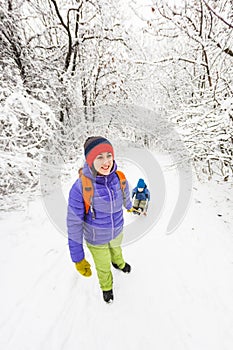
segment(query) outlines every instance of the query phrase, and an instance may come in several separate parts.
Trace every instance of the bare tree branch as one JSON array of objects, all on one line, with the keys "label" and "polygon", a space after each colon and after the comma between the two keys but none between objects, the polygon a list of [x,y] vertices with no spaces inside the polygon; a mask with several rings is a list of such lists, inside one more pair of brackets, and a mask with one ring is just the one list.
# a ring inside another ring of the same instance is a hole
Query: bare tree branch
[{"label": "bare tree branch", "polygon": [[103,37],[95,35],[91,35],[93,36],[83,37],[82,41],[84,42],[85,40],[96,39],[102,40],[115,41],[119,41],[123,43],[129,50],[131,50],[126,43],[123,38],[110,38],[106,36]]},{"label": "bare tree branch", "polygon": [[66,55],[65,64],[65,70],[67,71],[68,68],[71,60],[72,48],[72,37],[69,28],[69,21],[66,25],[59,11],[58,6],[56,0],[50,0],[53,4],[55,8],[56,13],[61,23],[61,24],[65,29],[68,35],[68,51]]},{"label": "bare tree branch", "polygon": [[226,20],[213,9],[206,1],[207,0],[202,0],[206,6],[209,10],[211,12],[223,22],[228,26],[233,29],[233,24],[228,22],[227,20]]},{"label": "bare tree branch", "polygon": [[143,64],[154,65],[171,61],[182,61],[187,62],[193,64],[197,64],[202,66],[207,67],[207,64],[204,62],[198,62],[188,59],[180,57],[176,58],[174,57],[170,57],[159,61],[153,61],[155,62],[147,61],[134,61],[135,64]]}]

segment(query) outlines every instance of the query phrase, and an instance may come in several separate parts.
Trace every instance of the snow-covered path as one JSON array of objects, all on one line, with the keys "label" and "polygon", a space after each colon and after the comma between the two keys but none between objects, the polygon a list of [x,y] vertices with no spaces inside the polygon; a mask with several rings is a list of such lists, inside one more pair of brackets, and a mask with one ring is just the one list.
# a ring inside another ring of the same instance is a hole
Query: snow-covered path
[{"label": "snow-covered path", "polygon": [[[6,350],[71,350],[75,349],[90,350],[119,350],[159,349],[166,350],[231,350],[233,345],[233,237],[231,229],[232,215],[231,193],[222,185],[193,185],[193,196],[191,206],[181,226],[171,236],[165,233],[174,195],[175,182],[174,175],[171,171],[166,174],[168,193],[167,205],[157,225],[146,235],[132,244],[124,246],[124,256],[132,266],[132,273],[128,275],[113,270],[115,302],[111,305],[103,303],[94,268],[92,278],[84,278],[76,272],[70,260],[66,238],[59,233],[46,216],[41,201],[37,200],[30,204],[27,214],[20,212],[4,213],[1,218],[0,249],[1,270],[0,275],[1,287],[0,310],[0,348]],[[93,264],[90,254],[86,249],[87,259]]]}]

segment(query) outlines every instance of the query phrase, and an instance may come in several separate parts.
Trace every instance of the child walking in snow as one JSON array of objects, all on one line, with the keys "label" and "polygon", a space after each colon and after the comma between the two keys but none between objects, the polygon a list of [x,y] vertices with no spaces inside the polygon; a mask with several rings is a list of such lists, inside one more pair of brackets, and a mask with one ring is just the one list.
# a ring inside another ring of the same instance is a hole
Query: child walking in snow
[{"label": "child walking in snow", "polygon": [[143,179],[140,178],[138,182],[136,187],[133,189],[132,194],[133,204],[133,208],[135,209],[134,213],[138,213],[138,214],[142,213],[146,214],[148,203],[150,200],[150,192],[146,184]]},{"label": "child walking in snow", "polygon": [[111,265],[125,273],[129,273],[131,269],[130,265],[125,262],[122,253],[121,244],[123,236],[123,206],[129,211],[133,211],[130,197],[128,181],[123,192],[117,173],[117,165],[114,159],[114,151],[110,142],[105,138],[99,136],[88,138],[84,145],[84,150],[86,161],[82,170],[82,174],[87,178],[91,180],[94,192],[88,212],[85,212],[85,202],[83,196],[83,188],[81,177],[76,181],[72,187],[69,194],[67,219],[69,247],[72,261],[73,261],[78,272],[87,277],[92,275],[90,263],[86,261],[83,246],[83,239],[85,239],[87,246],[92,254],[99,281],[100,286],[103,292],[103,297],[106,302],[113,302],[113,278],[111,270]]}]

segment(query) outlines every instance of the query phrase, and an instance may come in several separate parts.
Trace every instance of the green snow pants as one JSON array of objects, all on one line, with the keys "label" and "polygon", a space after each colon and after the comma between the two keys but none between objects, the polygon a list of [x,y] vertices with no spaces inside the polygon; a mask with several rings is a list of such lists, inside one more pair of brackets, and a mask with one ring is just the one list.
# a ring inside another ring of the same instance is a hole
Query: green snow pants
[{"label": "green snow pants", "polygon": [[95,265],[99,281],[100,287],[103,291],[107,291],[112,289],[113,279],[111,268],[111,262],[117,264],[120,269],[124,268],[125,264],[122,254],[121,244],[123,236],[123,232],[115,238],[106,244],[98,245],[92,245],[86,241],[87,246],[91,252]]}]

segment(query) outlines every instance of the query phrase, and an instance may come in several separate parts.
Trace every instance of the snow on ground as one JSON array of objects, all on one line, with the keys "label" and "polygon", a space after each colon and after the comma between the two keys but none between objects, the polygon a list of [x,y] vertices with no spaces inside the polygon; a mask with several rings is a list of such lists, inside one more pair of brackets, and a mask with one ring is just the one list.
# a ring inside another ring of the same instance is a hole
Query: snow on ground
[{"label": "snow on ground", "polygon": [[[160,219],[150,232],[132,244],[123,247],[125,259],[132,265],[132,274],[126,275],[114,269],[114,291],[115,299],[113,305],[108,305],[103,302],[91,256],[86,249],[86,258],[92,263],[93,277],[85,278],[77,273],[70,259],[66,237],[59,233],[47,216],[40,198],[30,203],[27,212],[11,212],[1,214],[0,249],[1,268],[0,273],[1,288],[0,309],[0,348],[6,350],[71,350],[75,349],[114,350],[137,350],[141,349],[152,350],[231,350],[233,345],[233,270],[232,193],[229,185],[193,184],[193,194],[190,207],[184,220],[178,229],[171,235],[166,234],[168,219],[174,205],[177,192],[177,175],[175,171],[164,166],[164,173],[167,190],[167,201]],[[123,169],[132,181],[135,174]],[[153,215],[153,205],[151,204],[149,215]]]}]

